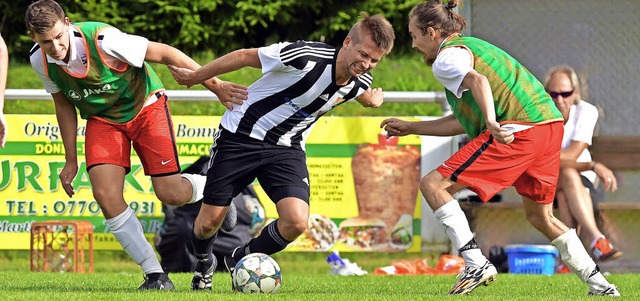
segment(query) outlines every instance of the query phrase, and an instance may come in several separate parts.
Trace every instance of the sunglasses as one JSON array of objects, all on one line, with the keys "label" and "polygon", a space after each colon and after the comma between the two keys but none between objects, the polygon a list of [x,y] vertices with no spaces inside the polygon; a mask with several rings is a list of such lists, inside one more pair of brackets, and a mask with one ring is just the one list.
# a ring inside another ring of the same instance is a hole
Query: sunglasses
[{"label": "sunglasses", "polygon": [[561,92],[547,91],[547,92],[553,99],[557,99],[559,97],[557,96],[562,96],[564,98],[570,97],[574,93],[575,89],[567,92]]}]

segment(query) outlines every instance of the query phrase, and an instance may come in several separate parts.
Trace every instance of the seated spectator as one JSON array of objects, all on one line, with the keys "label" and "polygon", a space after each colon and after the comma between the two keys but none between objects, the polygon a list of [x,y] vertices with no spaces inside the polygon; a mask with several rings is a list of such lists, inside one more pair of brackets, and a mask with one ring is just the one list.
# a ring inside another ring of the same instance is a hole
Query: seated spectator
[{"label": "seated spectator", "polygon": [[558,218],[568,226],[577,228],[583,240],[588,243],[595,260],[600,261],[617,259],[622,255],[621,251],[615,249],[612,244],[597,227],[594,214],[594,202],[593,195],[597,197],[596,201],[600,200],[602,193],[598,196],[597,177],[601,180],[606,191],[615,191],[617,187],[616,179],[612,171],[601,163],[593,161],[587,147],[591,145],[594,130],[598,117],[598,111],[596,107],[581,99],[579,78],[573,68],[564,65],[549,69],[545,81],[545,88],[551,96],[565,119],[564,133],[562,145],[560,175],[556,195],[559,213]]},{"label": "seated spectator", "polygon": [[[165,220],[160,230],[156,235],[154,241],[155,246],[161,258],[160,262],[166,272],[194,272],[197,261],[190,239],[193,224],[201,206],[201,201],[193,204],[189,204],[178,207],[163,205],[163,210],[165,214]],[[218,262],[222,262],[224,256],[230,256],[234,248],[239,245],[243,245],[253,238],[265,223],[264,209],[251,185],[232,200],[237,209],[237,223],[233,231],[229,232],[219,231],[213,250]],[[205,174],[209,159],[208,155],[204,156],[183,171],[195,174]],[[219,264],[216,272],[224,271],[224,265]]]}]

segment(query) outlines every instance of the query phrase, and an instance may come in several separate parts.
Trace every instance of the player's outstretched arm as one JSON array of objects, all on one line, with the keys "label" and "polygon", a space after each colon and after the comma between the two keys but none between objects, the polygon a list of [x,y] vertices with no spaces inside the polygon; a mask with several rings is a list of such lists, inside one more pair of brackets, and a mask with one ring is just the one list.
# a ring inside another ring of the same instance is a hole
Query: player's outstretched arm
[{"label": "player's outstretched arm", "polygon": [[387,138],[393,136],[405,136],[411,134],[420,135],[443,136],[452,136],[462,134],[464,133],[464,129],[458,120],[453,115],[449,115],[438,119],[427,121],[416,121],[414,122],[401,120],[396,118],[385,119],[379,126],[387,131]]},{"label": "player's outstretched arm", "polygon": [[366,91],[357,97],[356,96],[356,101],[358,101],[362,106],[367,107],[371,107],[376,108],[380,107],[384,100],[382,88],[371,88]]},{"label": "player's outstretched arm", "polygon": [[[161,43],[153,42],[149,42],[146,55],[144,60],[151,62],[160,63],[170,66],[174,66],[184,68],[190,71],[199,69],[201,66],[195,61],[181,51],[174,47]],[[217,95],[220,100],[227,108],[231,108],[231,103],[240,104],[246,99],[247,91],[247,87],[230,82],[217,79],[215,76],[210,76],[198,82],[187,86],[191,86],[198,83],[202,83],[205,87]],[[178,83],[183,84],[179,80]]]},{"label": "player's outstretched arm", "polygon": [[205,80],[212,77],[238,70],[244,67],[249,67],[261,68],[261,63],[258,54],[258,48],[252,48],[250,49],[242,49],[231,52],[212,61],[200,68],[191,72],[191,70],[186,70],[180,66],[169,66],[169,68],[177,82],[184,85],[191,86],[200,83]]}]

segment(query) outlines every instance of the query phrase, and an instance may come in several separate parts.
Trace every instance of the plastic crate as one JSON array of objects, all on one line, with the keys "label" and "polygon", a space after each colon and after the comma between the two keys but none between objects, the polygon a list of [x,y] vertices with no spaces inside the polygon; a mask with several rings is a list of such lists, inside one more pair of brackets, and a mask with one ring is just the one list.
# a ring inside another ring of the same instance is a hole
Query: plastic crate
[{"label": "plastic crate", "polygon": [[54,221],[33,222],[31,228],[31,245],[30,250],[31,256],[31,271],[46,272],[62,272],[93,273],[94,269],[93,240],[93,224],[85,220],[52,220]]},{"label": "plastic crate", "polygon": [[553,275],[555,272],[556,260],[558,256],[558,252],[555,247],[548,245],[508,245],[504,248],[507,255],[510,273],[515,274],[534,274]]}]

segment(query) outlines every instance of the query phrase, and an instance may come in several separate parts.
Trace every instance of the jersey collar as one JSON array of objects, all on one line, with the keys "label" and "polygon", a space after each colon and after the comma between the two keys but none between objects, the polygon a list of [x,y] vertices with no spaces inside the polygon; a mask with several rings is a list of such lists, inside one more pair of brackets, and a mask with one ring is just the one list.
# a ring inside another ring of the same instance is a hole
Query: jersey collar
[{"label": "jersey collar", "polygon": [[450,39],[456,36],[460,36],[461,34],[457,32],[451,34],[446,38],[442,41],[438,49],[438,51],[436,55],[437,56],[442,49],[445,42],[446,42]]}]

